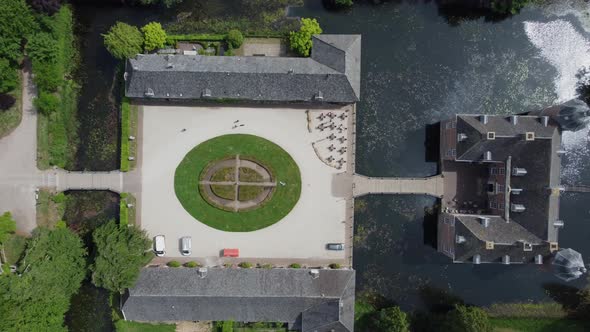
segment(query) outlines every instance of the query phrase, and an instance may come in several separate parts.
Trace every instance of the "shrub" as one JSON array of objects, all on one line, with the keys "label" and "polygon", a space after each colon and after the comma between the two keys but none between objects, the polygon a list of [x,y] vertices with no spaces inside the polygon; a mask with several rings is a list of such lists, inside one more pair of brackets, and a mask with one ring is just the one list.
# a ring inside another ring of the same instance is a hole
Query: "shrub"
[{"label": "shrub", "polygon": [[301,265],[297,263],[294,263],[288,266],[291,268],[293,268],[297,269],[301,268]]},{"label": "shrub", "polygon": [[341,265],[337,263],[333,263],[329,264],[329,267],[332,269],[340,269],[341,267]]},{"label": "shrub", "polygon": [[184,264],[184,266],[188,268],[196,268],[202,266],[198,263],[193,261],[191,261]]},{"label": "shrub", "polygon": [[168,267],[177,268],[181,266],[181,263],[177,261],[174,260],[167,263],[167,265]]},{"label": "shrub", "polygon": [[163,47],[166,41],[166,33],[159,22],[151,22],[141,28],[144,38],[144,50],[149,51]]},{"label": "shrub", "polygon": [[290,48],[295,51],[299,54],[306,57],[310,55],[312,44],[312,36],[316,34],[321,34],[322,30],[319,24],[316,19],[302,18],[301,21],[301,26],[299,31],[291,31],[289,36]]},{"label": "shrub", "polygon": [[126,24],[118,21],[114,26],[111,27],[107,34],[103,34],[104,44],[107,49],[115,58],[124,59],[132,57],[142,52],[142,48],[144,41],[144,37],[137,27]]},{"label": "shrub", "polygon": [[272,269],[274,266],[272,264],[268,263],[264,264],[263,263],[260,267],[264,269]]},{"label": "shrub", "polygon": [[63,82],[63,78],[60,73],[59,69],[55,66],[50,64],[37,61],[33,61],[34,82],[41,91],[51,92],[55,92],[61,84]]},{"label": "shrub", "polygon": [[7,110],[9,109],[15,104],[16,100],[12,95],[6,94],[0,94],[0,110]]},{"label": "shrub", "polygon": [[57,221],[57,222],[55,226],[56,229],[60,229],[68,227],[67,226],[66,222],[62,220],[61,220]]},{"label": "shrub", "polygon": [[253,267],[253,264],[249,262],[242,262],[238,264],[239,267],[244,268],[248,268],[248,269]]},{"label": "shrub", "polygon": [[453,310],[447,314],[446,321],[447,331],[456,332],[488,332],[492,331],[492,327],[486,312],[479,308],[475,307],[469,307],[461,305],[456,305],[454,310]]},{"label": "shrub", "polygon": [[385,332],[409,332],[409,324],[407,314],[401,311],[399,307],[391,307],[380,310],[377,319],[376,324],[380,331]]},{"label": "shrub", "polygon": [[343,7],[351,7],[353,4],[353,0],[335,0],[335,2],[336,6]]},{"label": "shrub", "polygon": [[231,29],[233,30],[229,30],[226,37],[226,41],[231,47],[235,48],[239,48],[242,44],[244,40],[244,36],[243,35],[240,31],[236,29]]},{"label": "shrub", "polygon": [[50,93],[40,92],[39,96],[34,99],[34,105],[42,114],[49,115],[52,113],[56,112],[60,104],[60,101],[58,97]]},{"label": "shrub", "polygon": [[18,76],[17,72],[10,64],[9,60],[0,58],[0,93],[7,92],[13,90],[17,86],[18,80]]},{"label": "shrub", "polygon": [[54,36],[49,33],[42,32],[34,35],[34,37],[28,42],[27,47],[27,52],[30,57],[35,61],[50,63],[56,63],[58,56],[58,45],[57,41]]}]

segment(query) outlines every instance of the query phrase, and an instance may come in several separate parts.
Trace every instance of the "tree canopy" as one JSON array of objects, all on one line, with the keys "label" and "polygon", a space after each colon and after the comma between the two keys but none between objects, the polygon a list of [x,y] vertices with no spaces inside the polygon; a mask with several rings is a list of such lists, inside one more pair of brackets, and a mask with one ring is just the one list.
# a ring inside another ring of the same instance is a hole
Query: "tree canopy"
[{"label": "tree canopy", "polygon": [[321,34],[322,30],[319,24],[316,19],[302,18],[301,21],[301,26],[299,31],[294,31],[290,32],[289,40],[291,49],[295,51],[299,54],[306,57],[310,55],[312,44],[312,36],[316,34]]},{"label": "tree canopy", "polygon": [[161,3],[162,4],[166,7],[169,8],[178,4],[182,3],[183,0],[140,0],[140,3],[144,5],[152,5]]},{"label": "tree canopy", "polygon": [[45,32],[41,32],[34,35],[31,39],[27,45],[27,52],[30,57],[35,61],[54,63],[57,61],[58,55],[58,45],[57,41],[53,35]]},{"label": "tree canopy", "polygon": [[5,212],[4,214],[0,216],[0,244],[5,243],[5,242],[9,237],[12,234],[16,231],[16,222],[13,220],[10,212]]},{"label": "tree canopy", "polygon": [[447,331],[454,332],[488,332],[492,331],[492,327],[486,312],[477,307],[469,307],[461,305],[456,305],[454,310],[448,313],[446,321]]},{"label": "tree canopy", "polygon": [[19,270],[20,276],[13,274],[0,278],[0,318],[0,331],[66,331],[63,325],[65,314],[69,308],[71,296],[77,292],[85,275],[85,259],[86,251],[80,238],[67,229],[59,229],[51,230],[43,228],[37,229],[32,239],[28,242],[26,252]]},{"label": "tree canopy", "polygon": [[13,90],[17,86],[18,80],[18,75],[16,69],[12,67],[7,59],[0,58],[0,93],[7,92]]},{"label": "tree canopy", "polygon": [[30,9],[25,0],[2,0],[0,3],[0,56],[9,60],[15,62],[22,56],[21,47],[23,40],[29,37],[37,27],[37,24]]},{"label": "tree canopy", "polygon": [[115,58],[124,59],[132,57],[142,52],[142,48],[144,41],[143,35],[138,28],[118,21],[114,26],[111,27],[107,34],[103,35],[105,47]]},{"label": "tree canopy", "polygon": [[140,268],[146,264],[152,257],[152,253],[149,250],[151,246],[151,241],[143,231],[135,227],[121,227],[113,221],[111,221],[94,230],[93,239],[97,249],[97,253],[94,264],[91,266],[92,276],[92,281],[96,286],[105,288],[112,291],[122,292],[126,288],[132,287],[139,276]]},{"label": "tree canopy", "polygon": [[165,45],[167,35],[160,23],[156,22],[152,22],[145,25],[141,30],[144,35],[144,47],[146,51],[150,51],[156,49],[161,48]]},{"label": "tree canopy", "polygon": [[233,48],[239,48],[242,44],[244,40],[244,36],[243,35],[240,31],[236,29],[233,29],[228,31],[226,38],[226,42]]},{"label": "tree canopy", "polygon": [[380,331],[385,332],[409,332],[409,323],[407,318],[407,314],[403,312],[398,306],[394,307],[385,308],[379,311],[378,317],[377,324],[376,324]]}]

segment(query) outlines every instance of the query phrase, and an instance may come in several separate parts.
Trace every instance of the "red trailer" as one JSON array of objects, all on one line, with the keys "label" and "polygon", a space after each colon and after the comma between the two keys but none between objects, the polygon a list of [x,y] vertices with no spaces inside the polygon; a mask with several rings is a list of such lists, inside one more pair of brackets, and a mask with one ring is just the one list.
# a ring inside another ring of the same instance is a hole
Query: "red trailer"
[{"label": "red trailer", "polygon": [[223,249],[223,257],[239,257],[239,249]]}]

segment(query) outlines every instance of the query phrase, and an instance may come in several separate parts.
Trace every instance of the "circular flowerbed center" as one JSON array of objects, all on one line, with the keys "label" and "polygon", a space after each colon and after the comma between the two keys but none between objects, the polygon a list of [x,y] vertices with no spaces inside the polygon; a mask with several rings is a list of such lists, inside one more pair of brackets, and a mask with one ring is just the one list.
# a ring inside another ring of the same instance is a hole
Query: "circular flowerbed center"
[{"label": "circular flowerbed center", "polygon": [[288,153],[279,146],[258,136],[237,134],[216,137],[200,144],[188,152],[176,170],[174,184],[176,196],[186,211],[199,221],[209,226],[220,230],[236,232],[254,231],[271,225],[282,219],[293,209],[299,198],[301,191],[301,178],[298,166]]},{"label": "circular flowerbed center", "polygon": [[267,199],[271,197],[272,193],[277,185],[268,169],[259,162],[236,155],[232,158],[211,162],[201,174],[199,186],[200,192],[204,199],[212,205],[224,210],[237,212],[254,209],[264,204]]}]

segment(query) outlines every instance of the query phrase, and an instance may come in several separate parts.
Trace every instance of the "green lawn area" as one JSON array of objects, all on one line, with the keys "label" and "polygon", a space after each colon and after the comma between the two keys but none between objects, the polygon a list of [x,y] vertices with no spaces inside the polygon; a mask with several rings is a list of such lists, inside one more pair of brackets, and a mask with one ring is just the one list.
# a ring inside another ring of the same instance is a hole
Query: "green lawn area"
[{"label": "green lawn area", "polygon": [[5,111],[0,110],[0,138],[1,138],[9,134],[15,128],[20,124],[22,117],[22,106],[21,89],[22,79],[19,71],[19,83],[16,88],[16,89],[8,93],[16,99],[15,104],[9,109]]},{"label": "green lawn area", "polygon": [[159,324],[143,323],[128,321],[120,320],[115,323],[116,331],[119,332],[175,332],[176,328],[175,324]]},{"label": "green lawn area", "polygon": [[20,235],[12,234],[3,246],[4,252],[6,256],[7,262],[10,265],[15,265],[18,261],[22,255],[25,249],[26,245],[26,238]]},{"label": "green lawn area", "polygon": [[259,186],[240,186],[239,189],[238,196],[238,200],[241,201],[245,201],[254,199],[260,195],[264,190],[264,188]]},{"label": "green lawn area", "polygon": [[235,186],[231,185],[211,185],[211,189],[214,194],[219,197],[230,200],[234,200],[235,198]]},{"label": "green lawn area", "polygon": [[501,332],[552,332],[554,331],[581,332],[590,330],[590,325],[585,324],[583,321],[566,319],[540,318],[490,318],[494,331]]},{"label": "green lawn area", "polygon": [[[290,155],[277,145],[260,137],[250,135],[236,134],[217,137],[202,143],[188,153],[177,168],[175,174],[175,192],[182,205],[193,217],[209,226],[220,230],[236,232],[244,232],[257,230],[275,223],[287,215],[298,201],[301,191],[301,178],[299,168]],[[201,173],[210,162],[227,158],[239,154],[245,158],[255,160],[268,167],[277,182],[284,182],[284,186],[280,185],[276,188],[272,198],[259,208],[253,210],[238,212],[223,211],[209,204],[202,198],[197,189]]]},{"label": "green lawn area", "polygon": [[239,177],[240,181],[247,182],[262,182],[263,178],[260,174],[253,170],[254,169],[244,167],[240,167],[239,170]]},{"label": "green lawn area", "polygon": [[235,173],[235,168],[231,167],[226,167],[228,168],[222,168],[212,175],[210,181],[218,182],[233,181],[234,181]]},{"label": "green lawn area", "polygon": [[45,190],[40,190],[36,207],[37,215],[36,217],[38,226],[53,228],[58,221],[62,220],[65,212],[66,197],[64,193],[55,193]]}]

